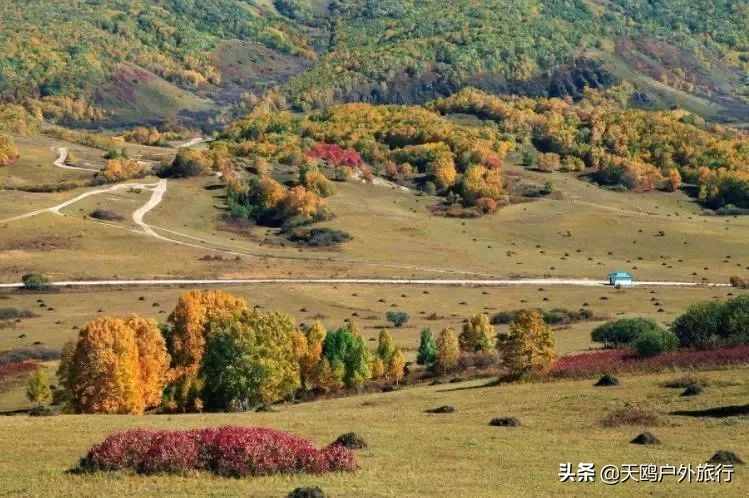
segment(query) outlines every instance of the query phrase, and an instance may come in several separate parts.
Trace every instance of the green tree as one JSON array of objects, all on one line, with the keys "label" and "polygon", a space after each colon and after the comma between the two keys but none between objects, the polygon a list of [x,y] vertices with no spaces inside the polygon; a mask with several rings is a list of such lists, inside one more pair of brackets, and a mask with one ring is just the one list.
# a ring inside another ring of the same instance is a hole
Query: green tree
[{"label": "green tree", "polygon": [[678,317],[673,323],[671,329],[679,339],[680,343],[683,347],[694,347],[702,349],[713,347],[719,343],[722,323],[723,304],[715,302],[705,302],[696,304],[689,306],[686,312]]},{"label": "green tree", "polygon": [[421,331],[420,342],[417,358],[417,363],[421,365],[431,365],[435,362],[437,355],[437,345],[432,334],[430,329],[426,328]]},{"label": "green tree", "polygon": [[378,341],[378,346],[376,352],[377,356],[387,365],[392,357],[396,350],[392,337],[386,330],[381,330],[379,334]]},{"label": "green tree", "polygon": [[655,356],[662,353],[676,350],[679,345],[679,341],[675,334],[665,330],[662,329],[658,330],[649,330],[640,335],[633,343],[634,348],[640,357],[648,357]]},{"label": "green tree", "polygon": [[214,409],[246,409],[288,398],[300,387],[300,373],[294,349],[293,336],[296,332],[293,321],[288,315],[277,313],[262,313],[245,311],[229,317],[219,318],[210,324],[211,330],[208,336],[200,374],[204,382],[203,394],[206,407]]},{"label": "green tree", "polygon": [[26,392],[27,399],[31,402],[37,405],[43,405],[49,403],[52,398],[52,393],[50,388],[46,371],[42,368],[38,368],[31,376],[28,382]]},{"label": "green tree", "polygon": [[333,371],[343,368],[343,375],[342,379],[347,387],[358,387],[371,377],[370,364],[370,354],[361,336],[356,333],[356,328],[350,325],[348,327],[339,329],[333,332],[328,333],[323,344],[323,354],[330,364]]}]

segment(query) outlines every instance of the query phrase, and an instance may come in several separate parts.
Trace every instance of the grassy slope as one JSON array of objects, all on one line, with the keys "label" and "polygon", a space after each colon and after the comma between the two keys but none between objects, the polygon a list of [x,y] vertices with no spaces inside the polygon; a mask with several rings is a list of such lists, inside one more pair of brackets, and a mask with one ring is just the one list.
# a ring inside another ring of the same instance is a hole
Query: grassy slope
[{"label": "grassy slope", "polygon": [[[746,368],[704,374],[725,384],[706,389],[705,394],[694,398],[679,398],[679,391],[659,386],[675,374],[624,377],[622,387],[598,389],[589,381],[510,385],[477,389],[479,383],[413,388],[389,394],[378,394],[281,407],[279,413],[127,417],[123,416],[65,416],[50,418],[10,417],[3,421],[4,434],[14,436],[0,438],[0,488],[13,496],[96,496],[106,489],[108,496],[281,496],[300,485],[318,485],[333,496],[581,496],[632,496],[657,489],[650,485],[632,482],[610,488],[601,484],[559,484],[557,475],[560,462],[594,462],[599,465],[633,463],[673,465],[702,463],[718,449],[731,449],[745,458],[749,451],[749,428],[743,418],[705,419],[669,416],[670,411],[745,403],[749,394]],[[324,446],[342,432],[357,431],[365,437],[371,448],[359,452],[360,472],[341,475],[219,479],[208,475],[143,477],[118,474],[80,477],[64,474],[90,446],[112,431],[135,427],[172,429],[228,424],[257,425],[292,431]],[[664,426],[650,428],[664,443],[656,447],[637,446],[628,443],[643,427],[602,428],[598,423],[607,413],[631,401],[656,410],[663,418]],[[683,496],[697,492],[702,496],[744,497],[749,489],[746,465],[737,467],[733,485],[677,484],[673,479],[658,485],[657,496]],[[488,427],[488,421],[494,416],[517,416],[524,427],[512,429]],[[426,415],[423,410],[445,404],[455,405],[457,413],[446,415]]]},{"label": "grassy slope", "polygon": [[[554,198],[510,206],[491,216],[469,221],[430,216],[427,208],[436,200],[377,186],[350,183],[338,185],[338,194],[330,199],[331,208],[339,216],[327,225],[349,231],[355,239],[339,249],[306,250],[263,244],[268,231],[261,227],[239,234],[222,229],[222,190],[204,190],[217,182],[213,179],[171,180],[163,203],[145,217],[148,223],[197,238],[200,244],[246,252],[244,261],[209,264],[197,260],[211,251],[178,246],[112,227],[93,224],[80,217],[95,206],[119,205],[127,218],[139,203],[116,200],[128,195],[123,193],[96,197],[68,208],[64,220],[49,214],[8,224],[6,241],[85,236],[75,248],[58,251],[27,251],[1,256],[0,271],[3,281],[20,277],[23,271],[35,269],[52,274],[56,278],[111,277],[113,273],[135,277],[178,275],[227,277],[234,276],[457,276],[464,271],[469,276],[537,276],[602,278],[612,269],[632,270],[639,279],[725,282],[731,275],[745,273],[749,263],[743,248],[749,229],[749,219],[702,216],[697,206],[682,194],[608,192],[564,174],[541,175],[510,166],[507,171],[542,182],[550,179],[558,193]],[[78,194],[74,191],[51,194],[7,193],[0,198],[0,213],[11,215],[54,205]],[[78,172],[63,171],[49,165],[48,143],[43,141],[45,149],[37,167],[34,160],[6,169],[4,173],[35,182],[40,171],[64,178],[78,178]],[[145,202],[148,193],[142,192],[137,202]],[[109,264],[119,261],[116,272]]]}]

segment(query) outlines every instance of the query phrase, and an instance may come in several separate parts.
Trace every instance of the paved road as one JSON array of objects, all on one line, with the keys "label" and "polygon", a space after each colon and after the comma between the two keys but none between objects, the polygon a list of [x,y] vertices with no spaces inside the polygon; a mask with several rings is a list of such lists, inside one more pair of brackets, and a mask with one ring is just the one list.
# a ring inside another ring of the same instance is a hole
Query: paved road
[{"label": "paved road", "polygon": [[[128,286],[147,287],[182,285],[283,285],[305,284],[318,285],[327,285],[350,284],[358,285],[431,286],[470,286],[493,287],[532,286],[544,285],[549,286],[602,287],[608,286],[608,281],[602,281],[586,279],[546,279],[542,278],[530,279],[424,279],[336,278],[324,279],[257,278],[253,279],[174,279],[110,280],[65,281],[55,282],[50,285],[58,287],[82,287]],[[731,284],[657,281],[645,282],[635,282],[634,287],[730,287]],[[0,288],[23,288],[23,283],[1,283]]]}]

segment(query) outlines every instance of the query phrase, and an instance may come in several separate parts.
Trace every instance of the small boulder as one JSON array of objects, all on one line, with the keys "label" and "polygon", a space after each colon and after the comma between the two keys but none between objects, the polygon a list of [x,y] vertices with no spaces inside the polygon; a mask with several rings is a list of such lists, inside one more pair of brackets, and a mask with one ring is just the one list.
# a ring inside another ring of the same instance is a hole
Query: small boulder
[{"label": "small boulder", "polygon": [[287,495],[287,498],[325,498],[326,496],[324,492],[319,487],[315,486],[316,487],[300,487],[295,489]]},{"label": "small boulder", "polygon": [[274,413],[279,411],[270,405],[266,404],[261,404],[263,405],[258,406],[255,411],[261,413],[265,412],[270,413]]},{"label": "small boulder", "polygon": [[426,413],[439,414],[453,413],[456,411],[455,407],[449,405],[445,405],[443,406],[442,406],[426,410]]},{"label": "small boulder", "polygon": [[490,426],[499,427],[519,427],[521,424],[517,418],[513,417],[498,417],[492,419],[489,424]]},{"label": "small boulder", "polygon": [[707,463],[714,464],[729,464],[733,465],[738,464],[744,464],[745,462],[738,456],[734,452],[725,450],[718,450],[708,461]]},{"label": "small boulder", "polygon": [[335,445],[344,447],[348,449],[362,449],[367,448],[367,444],[365,440],[359,435],[353,432],[349,432],[341,435],[331,444],[331,446]]},{"label": "small boulder", "polygon": [[656,436],[649,432],[643,432],[629,442],[633,444],[645,445],[649,445],[660,444],[660,440]]},{"label": "small boulder", "polygon": [[596,384],[593,384],[598,387],[615,386],[619,385],[619,380],[614,376],[610,374],[605,374],[600,378]]},{"label": "small boulder", "polygon": [[686,387],[686,389],[682,392],[681,396],[693,396],[701,394],[703,392],[703,388],[701,385],[697,384],[691,384]]}]

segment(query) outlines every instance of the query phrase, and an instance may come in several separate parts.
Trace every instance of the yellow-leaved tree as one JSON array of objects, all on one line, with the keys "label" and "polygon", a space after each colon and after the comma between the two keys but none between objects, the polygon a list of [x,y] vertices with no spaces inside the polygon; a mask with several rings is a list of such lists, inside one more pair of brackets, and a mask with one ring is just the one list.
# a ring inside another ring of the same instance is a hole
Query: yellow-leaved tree
[{"label": "yellow-leaved tree", "polygon": [[454,330],[448,327],[442,331],[438,337],[437,342],[437,357],[435,363],[436,372],[442,374],[447,373],[457,367],[460,356],[460,350],[458,338]]},{"label": "yellow-leaved tree", "polygon": [[13,164],[18,160],[19,156],[18,150],[14,142],[10,137],[0,134],[0,167],[9,166]]},{"label": "yellow-leaved tree", "polygon": [[494,328],[490,322],[489,317],[485,314],[476,314],[468,319],[468,320],[463,326],[463,330],[459,337],[460,349],[463,351],[472,353],[479,352],[488,352],[492,349],[491,345],[495,332]]},{"label": "yellow-leaved tree", "polygon": [[68,399],[72,410],[78,413],[141,414],[147,409],[159,405],[165,383],[169,360],[164,341],[155,322],[134,316],[127,318],[100,318],[88,323],[80,332],[74,351],[63,356],[58,375],[65,376],[59,380],[69,391]]},{"label": "yellow-leaved tree", "polygon": [[554,339],[552,330],[544,320],[540,312],[536,310],[522,310],[517,316],[510,326],[508,333],[498,335],[496,344],[500,359],[500,363],[507,368],[513,377],[521,377],[545,372],[550,368],[555,357],[554,348]]}]

